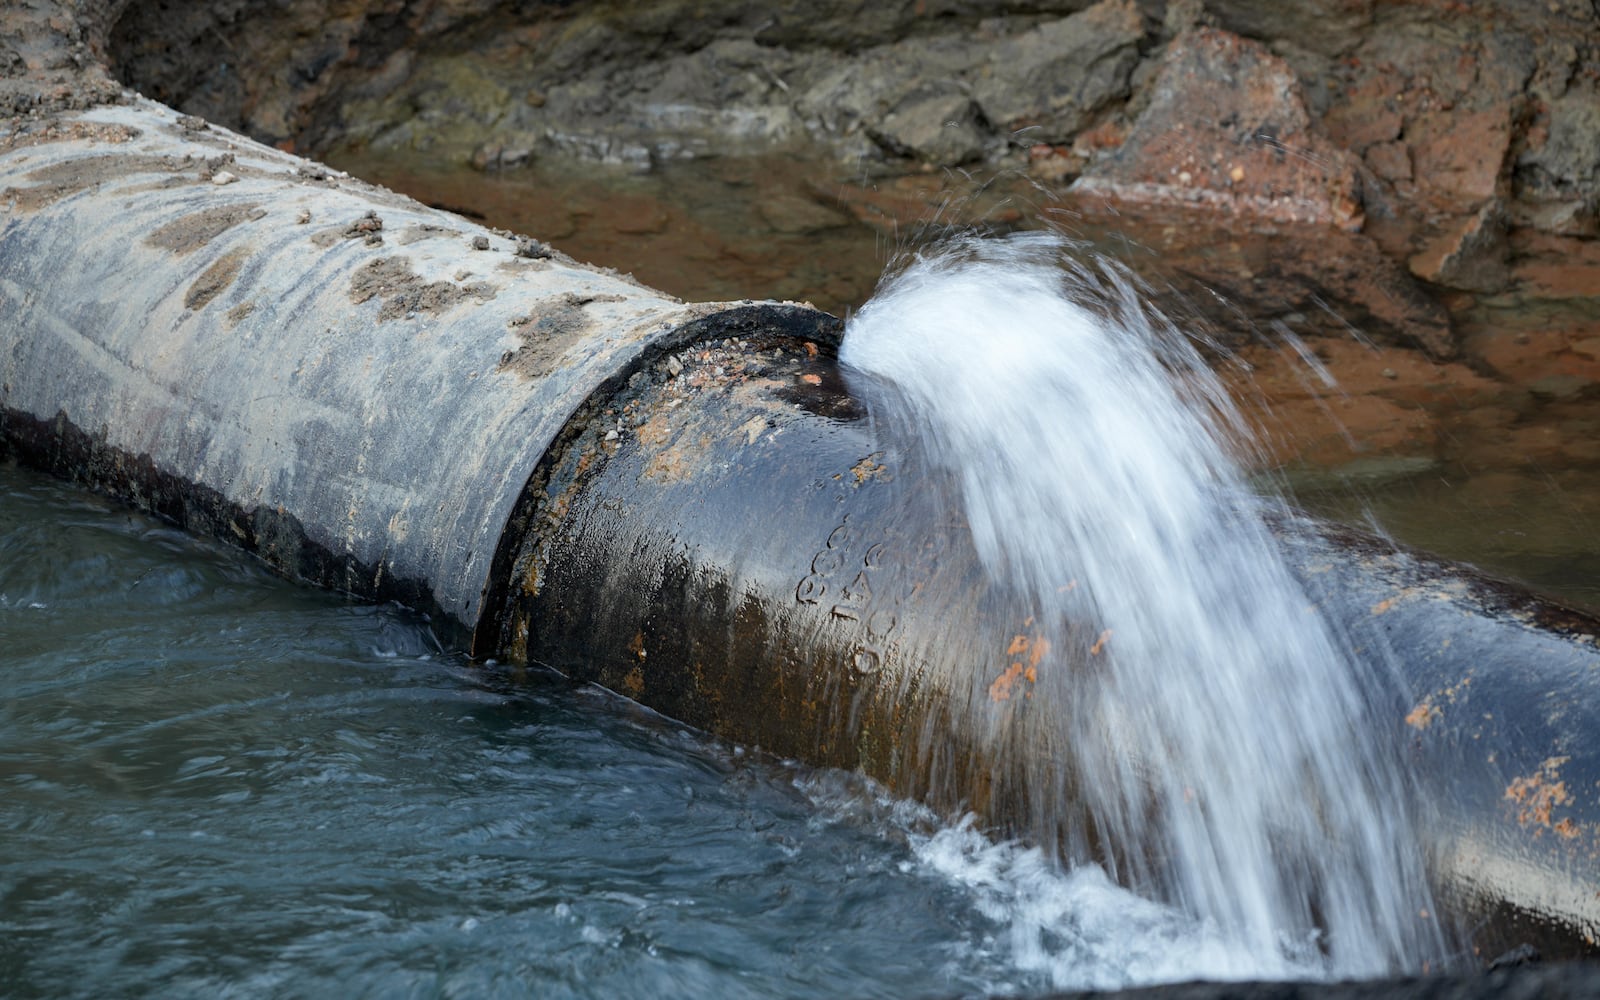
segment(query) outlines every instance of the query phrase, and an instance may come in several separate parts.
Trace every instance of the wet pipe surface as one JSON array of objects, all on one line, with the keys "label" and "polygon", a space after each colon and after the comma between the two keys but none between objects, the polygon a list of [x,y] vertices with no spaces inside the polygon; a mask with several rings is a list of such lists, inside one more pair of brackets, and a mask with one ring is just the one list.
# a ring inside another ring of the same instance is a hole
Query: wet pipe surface
[{"label": "wet pipe surface", "polygon": [[[940,474],[889,442],[864,412],[823,345],[752,335],[694,345],[640,371],[546,462],[536,487],[541,500],[515,562],[503,643],[512,655],[606,685],[672,716],[772,752],[865,771],[898,791],[950,808],[972,808],[1000,827],[1075,853],[1100,854],[1085,817],[1051,809],[1071,797],[1071,766],[1037,750],[1069,738],[1059,722],[1072,671],[1091,670],[1116,639],[1091,621],[1076,623],[1060,650],[1044,643],[1014,595],[998,594],[985,578],[959,511],[941,507],[929,478]],[[1409,750],[1445,913],[1485,959],[1534,939],[1553,957],[1593,953],[1600,775],[1587,735],[1600,729],[1600,623],[1457,566],[1407,553],[1360,533],[1297,520],[1276,526],[1310,595],[1353,636],[1358,655],[1384,660],[1403,682],[1380,711]]]},{"label": "wet pipe surface", "polygon": [[865,771],[901,793],[993,816],[1053,843],[1058,833],[1038,827],[1026,802],[1036,769],[1003,766],[998,756],[1029,760],[1051,772],[1050,785],[1066,780],[1065,770],[1026,751],[1027,718],[1044,725],[1050,713],[1031,704],[1030,679],[1012,679],[1011,655],[1027,625],[1012,598],[992,586],[978,563],[959,512],[943,507],[914,458],[879,440],[823,344],[756,336],[696,345],[643,372],[591,419],[586,431],[546,461],[540,508],[515,563],[504,645],[512,654],[607,686],[677,718],[780,755]]}]

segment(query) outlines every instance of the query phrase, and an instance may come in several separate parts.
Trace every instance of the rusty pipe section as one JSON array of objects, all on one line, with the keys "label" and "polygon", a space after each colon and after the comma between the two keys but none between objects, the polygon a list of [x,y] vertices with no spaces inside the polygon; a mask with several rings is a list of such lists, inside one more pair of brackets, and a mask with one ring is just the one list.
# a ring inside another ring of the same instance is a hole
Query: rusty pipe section
[{"label": "rusty pipe section", "polygon": [[138,98],[130,103],[21,124],[0,135],[0,452],[131,500],[198,532],[240,545],[291,575],[362,596],[393,599],[433,614],[445,632],[473,634],[481,622],[506,522],[546,446],[594,391],[665,348],[765,321],[823,337],[834,320],[808,309],[778,305],[688,305],[615,273],[577,263],[533,241],[493,231]]},{"label": "rusty pipe section", "polygon": [[[774,753],[863,771],[897,791],[951,810],[974,809],[1003,831],[1115,863],[1116,845],[1095,843],[1092,818],[1074,813],[1071,678],[1096,669],[1104,637],[1094,621],[1074,623],[1060,648],[1050,648],[1021,595],[1003,593],[984,576],[961,510],[948,507],[915,454],[885,439],[825,347],[754,337],[699,345],[640,371],[547,457],[529,492],[524,542],[511,568],[502,644],[518,660],[541,662],[611,688],[692,724]],[[1451,565],[1330,526],[1294,519],[1276,527],[1303,584],[1387,688],[1369,694],[1386,729],[1349,738],[1390,741],[1409,761],[1415,795],[1393,808],[1414,810],[1425,835],[1442,916],[1484,961],[1531,942],[1549,957],[1594,955],[1600,904],[1600,623]]]},{"label": "rusty pipe section", "polygon": [[1399,673],[1404,699],[1393,709],[1413,773],[1421,828],[1428,832],[1439,899],[1459,917],[1464,935],[1486,959],[1533,941],[1550,957],[1594,957],[1600,947],[1600,704],[1600,621],[1460,566],[1343,528],[1298,521],[1278,532],[1305,586],[1328,618],[1352,636],[1356,654]]}]

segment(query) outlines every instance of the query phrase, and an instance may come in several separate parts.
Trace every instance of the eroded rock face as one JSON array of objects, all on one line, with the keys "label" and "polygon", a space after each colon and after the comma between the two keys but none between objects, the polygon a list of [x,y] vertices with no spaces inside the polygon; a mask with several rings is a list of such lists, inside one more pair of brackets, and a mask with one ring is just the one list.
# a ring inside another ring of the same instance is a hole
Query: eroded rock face
[{"label": "eroded rock face", "polygon": [[[1354,153],[1358,185],[1343,162],[1321,209],[1331,216],[1375,216],[1387,251],[1403,257],[1498,196],[1517,220],[1552,230],[1581,231],[1600,196],[1599,20],[1591,3],[1512,0],[1466,7],[1364,0],[1101,0],[1039,0],[759,3],[754,0],[655,0],[651,3],[466,0],[260,5],[234,0],[178,5],[153,0],[83,3],[103,12],[126,7],[109,38],[116,71],[149,94],[261,138],[318,153],[352,142],[508,168],[551,153],[647,166],[662,159],[823,143],[849,158],[942,165],[1022,157],[1035,145],[1078,147],[1077,162],[1115,145],[1104,141],[1170,92],[1176,71],[1200,108],[1205,91],[1251,85],[1286,94],[1278,141],[1288,149],[1330,161]],[[1199,184],[1238,200],[1262,193],[1249,175],[1242,185]],[[1198,22],[1211,49],[1173,39]],[[1235,141],[1237,124],[1190,141]],[[1083,163],[1052,164],[1056,179],[1069,179]],[[1274,190],[1276,204],[1307,194]]]},{"label": "eroded rock face", "polygon": [[1079,183],[1082,188],[1130,200],[1205,206],[1280,222],[1320,224],[1356,231],[1362,226],[1360,184],[1353,156],[1329,142],[1314,125],[1301,96],[1299,84],[1289,65],[1258,44],[1224,31],[1202,27],[1183,33],[1168,47],[1160,72],[1150,88],[1149,102],[1119,149],[1093,164]]},{"label": "eroded rock face", "polygon": [[[609,161],[647,171],[673,159],[789,149],[832,150],[861,183],[822,185],[770,207],[790,229],[837,224],[842,208],[893,235],[942,212],[916,185],[956,166],[977,176],[1026,175],[1046,196],[1098,207],[1163,268],[1156,281],[1187,295],[1221,295],[1256,330],[1280,323],[1309,338],[1363,336],[1499,372],[1523,371],[1504,358],[1524,353],[1564,377],[1587,363],[1562,345],[1600,339],[1585,304],[1600,285],[1600,13],[1590,0],[1498,0],[1483,4],[1356,0],[836,0],[802,4],[779,0],[335,0],[264,5],[240,0],[37,0],[0,9],[0,116],[37,116],[118,96],[116,78],[209,119],[319,156],[344,147],[511,171],[547,156]],[[1531,316],[1513,335],[1504,332],[1508,315]],[[1001,226],[1027,224],[1026,211],[996,218]]]},{"label": "eroded rock face", "polygon": [[[1333,164],[1324,192],[1273,189],[1274,213],[1294,200],[1341,225],[1365,216],[1388,253],[1403,259],[1496,197],[1517,222],[1559,232],[1587,232],[1600,194],[1599,20],[1591,3],[1508,0],[1466,7],[1359,0],[1101,0],[1040,0],[759,3],[754,0],[511,3],[507,0],[256,5],[237,0],[177,5],[154,0],[93,4],[103,14],[126,6],[108,40],[117,72],[151,95],[264,139],[319,153],[350,142],[509,168],[552,153],[649,167],[660,160],[824,143],[845,157],[894,164],[950,166],[982,160],[1021,161],[1034,146],[1060,147],[1064,155],[1036,169],[1067,181],[1152,105],[1168,104],[1176,72],[1197,110],[1212,90],[1237,92],[1243,81],[1286,95],[1276,140],[1287,150]],[[1189,184],[1238,202],[1261,197],[1264,162],[1242,182]],[[1237,143],[1237,123],[1188,138],[1189,143]],[[1197,23],[1213,52],[1175,38]],[[1153,118],[1136,145],[1138,156],[1151,152]]]}]

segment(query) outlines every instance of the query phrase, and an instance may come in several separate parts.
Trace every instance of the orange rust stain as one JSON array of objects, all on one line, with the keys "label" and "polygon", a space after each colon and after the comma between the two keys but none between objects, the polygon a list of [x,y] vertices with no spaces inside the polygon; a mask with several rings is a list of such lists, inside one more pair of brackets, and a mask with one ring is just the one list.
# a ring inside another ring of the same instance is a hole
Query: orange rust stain
[{"label": "orange rust stain", "polygon": [[875,461],[877,452],[860,460],[850,471],[854,479],[854,486],[858,487],[873,478],[882,481],[888,481],[892,478],[884,465]]},{"label": "orange rust stain", "polygon": [[1013,663],[990,685],[989,696],[993,702],[1005,701],[1011,699],[1013,686],[1023,677],[1024,669],[1020,663]]},{"label": "orange rust stain", "polygon": [[642,662],[647,658],[647,652],[644,645],[644,638],[641,631],[636,633],[630,641],[627,648],[634,656],[638,660]]},{"label": "orange rust stain", "polygon": [[801,381],[814,386],[820,386],[822,382],[821,376],[816,374],[807,373],[800,376]]},{"label": "orange rust stain", "polygon": [[1579,832],[1578,826],[1569,818],[1556,822],[1551,819],[1554,808],[1572,804],[1574,799],[1560,779],[1560,768],[1570,758],[1562,756],[1546,759],[1535,774],[1516,778],[1506,789],[1505,798],[1518,807],[1517,822],[1525,827],[1533,827],[1535,836],[1541,835],[1546,828],[1552,830],[1565,839],[1575,838]]},{"label": "orange rust stain", "polygon": [[1372,606],[1371,610],[1371,614],[1376,615],[1384,614],[1395,606],[1396,602],[1395,598],[1387,598]]},{"label": "orange rust stain", "polygon": [[636,428],[635,435],[643,444],[654,446],[658,446],[666,443],[673,437],[674,429],[667,415],[662,413],[657,413],[649,418],[646,422]]},{"label": "orange rust stain", "polygon": [[[1007,670],[991,687],[991,698],[998,701],[1009,697],[1011,688],[1019,677],[1025,680],[1031,685],[1037,682],[1039,666],[1050,650],[1050,642],[1041,635],[1016,634],[1010,642],[1006,650],[1006,655],[1014,658]],[[1025,692],[1025,697],[1032,698],[1032,690]],[[1024,624],[1032,624],[1031,618]]]},{"label": "orange rust stain", "polygon": [[1420,703],[1409,713],[1405,717],[1405,722],[1415,729],[1422,730],[1426,729],[1432,721],[1441,717],[1442,713],[1430,700],[1426,699]]},{"label": "orange rust stain", "polygon": [[1089,651],[1091,656],[1099,656],[1104,650],[1108,642],[1112,635],[1112,630],[1106,628],[1099,636]]},{"label": "orange rust stain", "polygon": [[1444,688],[1424,698],[1405,718],[1407,724],[1418,730],[1426,729],[1432,722],[1442,717],[1441,704],[1455,705],[1467,696],[1473,679],[1469,675],[1458,683]]},{"label": "orange rust stain", "polygon": [[814,358],[817,357],[819,353],[819,349],[816,343],[808,341],[803,344],[808,357]]}]

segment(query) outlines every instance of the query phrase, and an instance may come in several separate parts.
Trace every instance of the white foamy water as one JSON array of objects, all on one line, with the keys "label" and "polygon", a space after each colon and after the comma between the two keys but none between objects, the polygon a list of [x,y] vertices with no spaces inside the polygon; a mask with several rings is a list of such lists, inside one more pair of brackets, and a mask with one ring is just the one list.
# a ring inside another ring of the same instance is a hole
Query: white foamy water
[{"label": "white foamy water", "polygon": [[[1013,907],[1018,963],[1056,960],[1026,943],[1078,921],[1092,928],[1080,938],[1124,955],[1127,982],[1236,977],[1367,976],[1421,969],[1444,954],[1394,751],[1370,720],[1368,692],[1389,681],[1363,672],[1288,572],[1231,452],[1241,425],[1219,384],[1190,343],[1149,312],[1116,274],[1063,263],[1064,241],[1046,233],[1000,241],[963,240],[921,255],[882,288],[849,324],[841,357],[890,389],[876,411],[954,475],[979,555],[993,580],[1031,602],[1056,654],[1039,665],[1038,693],[1050,699],[1049,725],[1021,741],[1070,771],[1068,801],[1034,803],[1077,831],[1078,862],[1103,864],[1122,883],[1177,909],[1093,906],[1114,889],[1095,868],[1065,876],[1032,899],[1017,878],[989,879],[995,906]],[[925,861],[972,873],[999,864],[956,829],[920,845]],[[978,702],[991,665],[974,663],[974,703]],[[1099,635],[1091,650],[1071,641],[1072,625]]]}]

